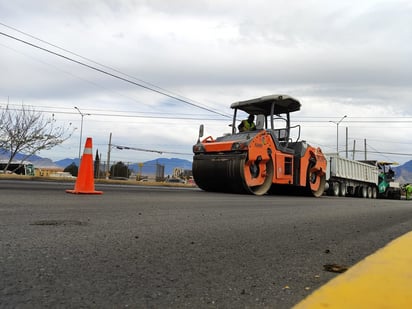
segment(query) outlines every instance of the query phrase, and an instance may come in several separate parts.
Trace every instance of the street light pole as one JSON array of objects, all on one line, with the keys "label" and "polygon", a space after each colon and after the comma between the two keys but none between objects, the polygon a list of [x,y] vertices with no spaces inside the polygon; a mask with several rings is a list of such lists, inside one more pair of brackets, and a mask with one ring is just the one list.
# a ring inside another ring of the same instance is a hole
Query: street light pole
[{"label": "street light pole", "polygon": [[339,155],[339,125],[347,116],[348,115],[344,115],[338,122],[332,121],[328,121],[331,122],[335,124],[336,124],[337,129],[336,138],[336,147],[338,157]]},{"label": "street light pole", "polygon": [[91,114],[85,113],[87,114],[82,113],[79,108],[75,106],[74,108],[76,109],[81,116],[81,123],[80,134],[79,151],[78,157],[79,159],[79,163],[80,165],[81,154],[82,138],[83,124],[83,120],[84,116],[89,115]]}]

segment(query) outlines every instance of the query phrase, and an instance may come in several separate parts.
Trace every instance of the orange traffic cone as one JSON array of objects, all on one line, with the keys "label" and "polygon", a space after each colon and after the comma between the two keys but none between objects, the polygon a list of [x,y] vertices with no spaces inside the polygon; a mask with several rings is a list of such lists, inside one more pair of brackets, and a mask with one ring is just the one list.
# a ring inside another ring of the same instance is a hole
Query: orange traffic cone
[{"label": "orange traffic cone", "polygon": [[85,144],[85,148],[81,160],[78,175],[76,181],[74,190],[66,190],[67,193],[80,194],[102,194],[102,191],[95,191],[94,180],[93,164],[92,149],[92,138],[88,137]]}]

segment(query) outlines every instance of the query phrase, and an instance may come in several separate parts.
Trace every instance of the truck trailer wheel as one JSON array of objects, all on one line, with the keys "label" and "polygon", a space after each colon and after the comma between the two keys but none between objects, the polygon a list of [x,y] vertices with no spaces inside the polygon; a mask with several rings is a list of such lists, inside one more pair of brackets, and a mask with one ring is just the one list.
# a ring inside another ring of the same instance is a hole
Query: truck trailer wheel
[{"label": "truck trailer wheel", "polygon": [[361,189],[360,191],[360,186],[356,186],[354,190],[354,197],[360,197],[360,193]]},{"label": "truck trailer wheel", "polygon": [[372,198],[375,199],[376,199],[378,194],[377,193],[377,188],[376,187],[372,187]]},{"label": "truck trailer wheel", "polygon": [[340,182],[339,191],[339,195],[343,197],[347,196],[346,195],[346,184],[347,183],[343,182],[341,184]]},{"label": "truck trailer wheel", "polygon": [[363,198],[367,198],[368,196],[368,187],[366,186],[361,186],[361,191],[360,189],[361,197]]},{"label": "truck trailer wheel", "polygon": [[369,186],[367,188],[367,198],[372,198],[372,188],[373,187]]},{"label": "truck trailer wheel", "polygon": [[330,194],[334,196],[339,196],[340,188],[340,184],[337,182],[333,182],[331,187]]}]

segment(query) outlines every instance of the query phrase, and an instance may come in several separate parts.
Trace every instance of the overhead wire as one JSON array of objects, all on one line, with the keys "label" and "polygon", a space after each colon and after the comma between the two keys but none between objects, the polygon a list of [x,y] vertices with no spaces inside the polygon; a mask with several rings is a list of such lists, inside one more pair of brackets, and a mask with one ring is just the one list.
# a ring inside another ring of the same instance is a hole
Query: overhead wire
[{"label": "overhead wire", "polygon": [[[194,120],[207,120],[226,121],[226,119],[209,118],[205,114],[204,116],[196,114],[185,113],[181,113],[177,117],[175,113],[156,112],[132,111],[112,110],[89,108],[84,111],[94,116],[116,117],[137,118],[148,118],[171,119]],[[77,115],[77,112],[71,111],[73,109],[66,107],[59,107],[59,108],[41,105],[34,105],[30,104],[29,107],[35,107],[38,112],[52,112],[58,114],[72,114]],[[308,116],[308,117],[297,118],[292,121],[292,123],[315,123],[324,124],[330,122],[325,120],[307,120],[304,118],[313,118]],[[9,110],[21,111],[22,109],[21,105],[7,103],[8,106],[15,106]],[[383,121],[358,120],[354,123],[379,123]],[[396,123],[392,121],[387,121],[395,124],[400,123],[408,123],[412,124],[412,121],[404,120],[397,120]],[[401,119],[404,117],[387,117],[386,118]],[[374,117],[356,117],[359,118],[376,118]],[[324,128],[324,125],[319,126]],[[349,124],[352,121],[348,121]]]},{"label": "overhead wire", "polygon": [[228,118],[231,116],[221,113],[206,107],[201,106],[178,97],[174,95],[169,94],[162,90],[156,89],[153,87],[142,84],[120,76],[115,74],[80,61],[59,53],[53,51],[35,44],[0,31],[0,35],[4,36],[22,43],[28,45],[59,57],[72,62],[88,68],[101,73],[123,81],[145,89],[165,96],[197,108]]},{"label": "overhead wire", "polygon": [[82,59],[90,62],[105,68],[133,79],[151,86],[165,92],[167,92],[184,99],[184,100],[189,101],[196,102],[196,104],[200,105],[202,104],[191,99],[185,97],[181,95],[165,89],[152,83],[146,81],[135,77],[121,71],[117,69],[106,65],[84,56],[49,42],[13,27],[0,22],[0,25],[22,34],[36,40],[73,55]]},{"label": "overhead wire", "polygon": [[[109,76],[162,95],[200,109],[228,118],[231,116],[216,111],[201,105],[198,102],[194,103],[189,99],[148,82],[137,78],[83,56],[36,37],[0,22],[1,25],[56,48],[104,68],[120,74],[127,77],[127,78],[118,75],[96,67],[43,47],[0,31],[0,34],[7,37],[67,60]],[[345,120],[346,123],[393,123],[393,120],[387,119],[397,119],[395,123],[411,123],[412,121],[406,119],[411,117],[350,117],[354,120]],[[163,116],[152,116],[148,115],[144,112],[137,112],[145,115],[125,115],[102,113],[97,112],[92,115],[100,116],[138,118],[151,118],[168,119],[171,117]],[[321,117],[302,116],[300,122],[309,123],[321,123],[330,122],[330,117],[325,116]],[[120,146],[112,145],[119,149],[127,149],[139,151],[147,151],[163,153],[187,155],[187,153],[170,152],[166,151],[154,150],[124,146]],[[405,156],[412,156],[412,154],[405,153],[385,152],[381,152],[368,145],[376,151],[367,151],[371,153]],[[204,118],[185,117],[173,115],[173,119],[186,120],[207,120]],[[54,113],[71,114],[77,114],[73,112],[68,112],[54,111]],[[206,119],[209,120],[220,120],[218,119]],[[129,79],[133,79],[140,82],[133,81]],[[374,120],[365,120],[365,118],[370,119]],[[152,111],[151,114],[157,114]],[[108,111],[111,112],[119,112],[117,111]]]},{"label": "overhead wire", "polygon": [[169,154],[188,155],[192,155],[194,154],[190,153],[173,152],[169,151],[157,150],[141,148],[127,146],[113,145],[114,144],[110,145],[114,148],[121,150],[131,150],[147,152],[153,152],[161,154],[165,154],[163,153]]},{"label": "overhead wire", "polygon": [[[16,28],[12,27],[0,22],[1,25],[44,43],[81,58],[97,65],[128,77],[126,78],[120,76],[72,58],[35,44],[0,31],[0,34],[25,44],[44,51],[80,65],[107,75],[112,77],[157,93],[197,108],[199,108],[215,114],[226,117],[230,117],[229,115],[221,113],[211,109],[189,101],[187,98],[177,97],[181,95],[174,94],[170,95],[171,92],[153,84],[124,73],[114,68],[105,65],[88,58],[75,53],[51,43],[24,32]],[[388,120],[383,120],[381,118],[388,119],[388,117],[351,117],[354,118],[369,118],[380,119],[378,120],[346,120],[347,123],[391,123],[394,121]],[[94,115],[101,116],[134,117],[138,118],[142,117],[151,118],[169,118],[167,117],[158,116],[122,115],[116,115],[104,113],[97,113]],[[301,120],[300,122],[314,123],[325,122],[329,122],[329,120],[318,120],[320,119],[331,118],[329,117],[301,117],[304,118],[316,118],[313,120]],[[174,116],[173,119],[192,120],[204,120],[204,118],[196,118],[178,117]],[[410,120],[397,120],[398,123],[410,123]],[[386,152],[387,154],[402,155],[410,155],[412,154],[390,153]],[[127,78],[131,78],[140,82],[138,83],[133,81]],[[398,119],[400,117],[389,117],[394,119]],[[56,113],[63,113],[65,112],[60,112],[56,111]],[[376,153],[383,153],[376,151]]]},{"label": "overhead wire", "polygon": [[[156,115],[150,115],[149,116],[150,112],[134,112],[142,115],[133,114],[131,115],[129,111],[128,114],[113,114],[101,112],[97,112],[91,113],[88,112],[88,116],[101,116],[108,117],[131,118],[136,118],[159,119],[182,120],[195,120],[193,121],[203,120],[224,121],[224,119],[220,119],[203,117],[198,117],[190,116],[191,114],[185,116],[184,114],[177,116],[174,113],[173,116],[165,116],[157,115],[154,113],[152,113]],[[78,115],[78,113],[71,111],[61,111],[50,109],[51,110],[41,109],[36,109],[36,112],[40,112],[45,113],[45,112],[57,114]],[[21,108],[9,108],[9,110],[14,111],[21,111]],[[90,110],[84,109],[84,113]]]}]

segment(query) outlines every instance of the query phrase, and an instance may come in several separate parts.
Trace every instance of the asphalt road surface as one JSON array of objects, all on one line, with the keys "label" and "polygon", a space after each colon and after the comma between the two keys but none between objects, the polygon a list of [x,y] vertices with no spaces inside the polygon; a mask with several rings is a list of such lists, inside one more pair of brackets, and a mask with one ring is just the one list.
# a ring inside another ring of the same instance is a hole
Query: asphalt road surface
[{"label": "asphalt road surface", "polygon": [[0,186],[0,308],[289,308],[338,274],[325,271],[323,265],[333,263],[349,267],[395,238],[412,229],[412,201],[375,200],[355,198],[260,196],[206,193],[197,189],[98,185],[96,189],[105,191],[103,195],[74,195],[65,193],[65,189],[72,189],[74,184],[8,181],[1,180]]}]

